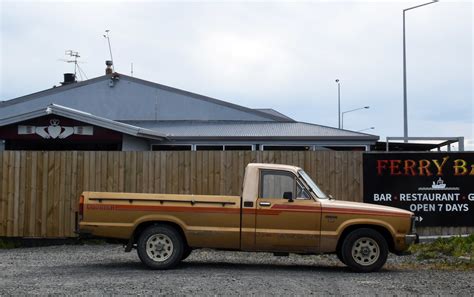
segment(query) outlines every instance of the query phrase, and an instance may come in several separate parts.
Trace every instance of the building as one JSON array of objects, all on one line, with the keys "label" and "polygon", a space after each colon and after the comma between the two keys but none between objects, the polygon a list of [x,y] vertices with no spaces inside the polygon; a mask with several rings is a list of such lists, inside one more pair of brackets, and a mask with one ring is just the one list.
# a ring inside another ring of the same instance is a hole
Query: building
[{"label": "building", "polygon": [[253,109],[163,85],[117,73],[110,73],[102,76],[77,83],[72,75],[65,75],[65,80],[61,86],[6,101],[0,102],[0,139],[5,150],[137,150],[141,151],[152,150],[348,150],[370,150],[370,146],[377,142],[378,136],[309,123],[300,122],[272,109]]}]

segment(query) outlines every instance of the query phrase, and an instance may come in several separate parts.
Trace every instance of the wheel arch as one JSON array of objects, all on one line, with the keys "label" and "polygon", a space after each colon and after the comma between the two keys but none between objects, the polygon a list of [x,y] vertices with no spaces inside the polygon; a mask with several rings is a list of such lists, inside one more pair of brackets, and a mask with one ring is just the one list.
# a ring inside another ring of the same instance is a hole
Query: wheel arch
[{"label": "wheel arch", "polygon": [[340,250],[344,241],[348,234],[355,230],[363,228],[366,228],[374,230],[378,232],[383,236],[387,243],[390,252],[393,252],[395,244],[394,239],[392,234],[387,227],[383,226],[384,225],[370,224],[354,224],[345,227],[338,239],[336,250]]},{"label": "wheel arch", "polygon": [[186,235],[184,231],[183,223],[169,218],[146,218],[148,219],[143,219],[137,222],[133,231],[130,238],[130,243],[135,244],[137,243],[139,236],[144,230],[150,226],[157,225],[165,225],[173,228],[178,231],[184,241],[185,245],[188,246],[188,243]]}]

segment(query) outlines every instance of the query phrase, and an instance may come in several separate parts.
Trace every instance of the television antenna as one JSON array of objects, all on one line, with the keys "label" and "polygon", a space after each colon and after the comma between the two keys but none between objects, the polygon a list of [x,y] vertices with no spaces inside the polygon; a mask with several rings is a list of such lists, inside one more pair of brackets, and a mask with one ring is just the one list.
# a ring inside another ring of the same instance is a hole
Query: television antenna
[{"label": "television antenna", "polygon": [[88,79],[86,74],[85,73],[79,65],[79,63],[85,63],[83,62],[79,62],[78,59],[80,57],[79,52],[71,50],[66,50],[64,54],[71,57],[71,59],[61,59],[59,60],[68,63],[74,63],[74,74],[76,78],[78,73],[81,79],[82,81],[84,76],[86,80],[87,79]]}]

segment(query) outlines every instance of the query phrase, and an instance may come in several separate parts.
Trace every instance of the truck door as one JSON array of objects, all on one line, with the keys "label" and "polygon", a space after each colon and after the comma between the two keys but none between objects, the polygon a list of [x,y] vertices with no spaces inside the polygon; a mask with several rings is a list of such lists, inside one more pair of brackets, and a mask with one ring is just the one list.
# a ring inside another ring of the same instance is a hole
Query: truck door
[{"label": "truck door", "polygon": [[292,172],[277,170],[261,170],[259,178],[259,194],[256,203],[256,223],[255,236],[256,250],[265,251],[308,252],[316,252],[319,247],[321,208],[320,203],[313,198],[303,184]]}]

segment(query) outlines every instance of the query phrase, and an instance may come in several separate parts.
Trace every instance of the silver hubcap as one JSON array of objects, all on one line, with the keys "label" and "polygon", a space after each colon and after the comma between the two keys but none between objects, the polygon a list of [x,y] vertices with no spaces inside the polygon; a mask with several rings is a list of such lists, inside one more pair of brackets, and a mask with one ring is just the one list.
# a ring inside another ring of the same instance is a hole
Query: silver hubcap
[{"label": "silver hubcap", "polygon": [[146,250],[148,257],[155,261],[160,262],[167,260],[171,256],[173,252],[173,244],[171,240],[167,235],[161,234],[155,234],[148,238],[146,245]]},{"label": "silver hubcap", "polygon": [[380,247],[374,239],[366,237],[362,237],[362,238],[357,239],[352,248],[352,256],[356,263],[365,266],[371,265],[375,263],[378,259],[380,255]]}]

